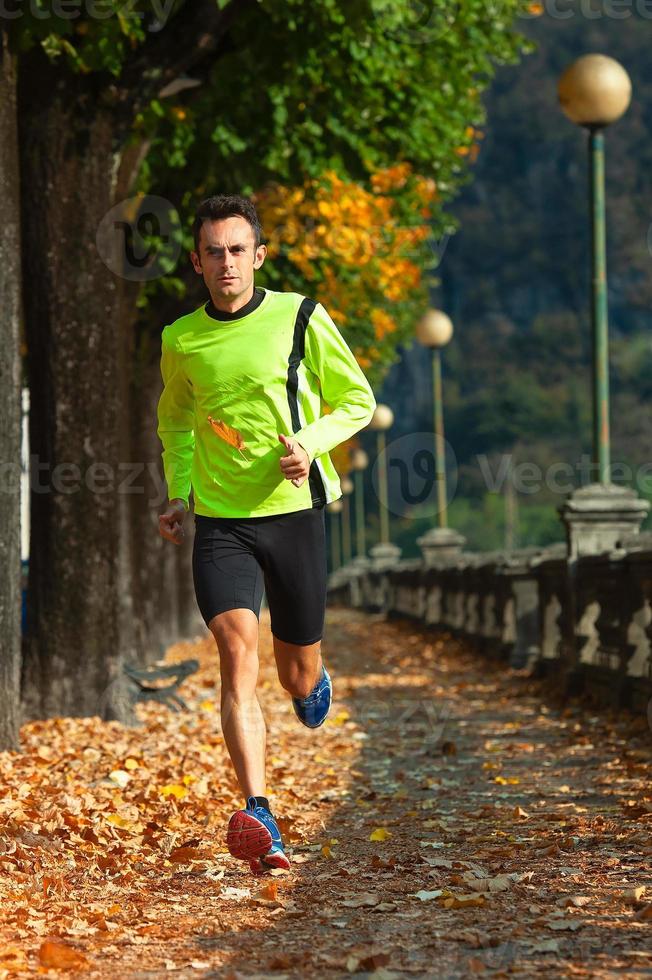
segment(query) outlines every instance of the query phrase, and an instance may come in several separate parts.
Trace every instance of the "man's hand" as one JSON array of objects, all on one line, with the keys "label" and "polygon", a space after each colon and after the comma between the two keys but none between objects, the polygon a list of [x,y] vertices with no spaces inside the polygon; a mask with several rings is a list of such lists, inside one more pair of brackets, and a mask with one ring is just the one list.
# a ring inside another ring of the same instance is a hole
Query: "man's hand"
[{"label": "man's hand", "polygon": [[170,503],[167,509],[163,514],[159,515],[159,531],[162,537],[180,546],[185,536],[182,524],[186,511],[186,507],[184,501],[180,499],[173,499]]},{"label": "man's hand", "polygon": [[293,484],[297,487],[301,486],[309,474],[310,467],[309,456],[305,449],[297,442],[294,439],[279,433],[278,438],[286,448],[287,452],[280,460],[280,467],[286,479],[290,479]]}]

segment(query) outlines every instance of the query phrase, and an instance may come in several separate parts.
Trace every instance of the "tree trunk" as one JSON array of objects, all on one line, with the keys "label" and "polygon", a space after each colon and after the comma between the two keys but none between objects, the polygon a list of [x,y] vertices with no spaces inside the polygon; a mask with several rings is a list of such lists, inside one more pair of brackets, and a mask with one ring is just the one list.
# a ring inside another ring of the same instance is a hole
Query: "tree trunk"
[{"label": "tree trunk", "polygon": [[8,50],[6,33],[2,30],[0,38],[0,255],[2,259],[0,282],[0,315],[1,333],[0,356],[0,497],[0,601],[0,750],[19,749],[19,709],[21,630],[21,531],[20,508],[21,411],[20,311],[20,256],[19,177],[16,112],[16,62]]},{"label": "tree trunk", "polygon": [[[158,516],[166,508],[168,501],[161,458],[162,446],[157,434],[157,407],[162,388],[160,365],[162,328],[180,314],[178,301],[159,296],[156,306],[150,310],[147,321],[141,324],[137,343],[132,384],[134,415],[137,425],[137,443],[134,456],[143,472],[144,493],[135,497],[134,536],[137,567],[137,606],[136,619],[142,656],[148,662],[161,658],[169,645],[180,639],[190,639],[206,632],[196,601],[192,573],[192,556],[194,525],[192,514],[187,515],[184,524],[186,538],[180,547],[162,539],[158,529]],[[183,267],[177,274],[186,277],[190,290],[184,302],[188,308],[198,305],[204,297],[201,291],[193,293],[194,280]]]},{"label": "tree trunk", "polygon": [[186,516],[185,527],[186,538],[178,549],[177,575],[179,595],[179,639],[191,640],[197,636],[203,637],[209,634],[199,611],[195,595],[192,571],[192,554],[194,534],[194,524],[192,515]]},{"label": "tree trunk", "polygon": [[121,157],[110,112],[99,105],[88,78],[80,79],[51,64],[38,47],[21,59],[18,90],[22,185],[24,300],[31,400],[30,450],[39,471],[32,469],[30,565],[27,632],[24,643],[23,678],[24,709],[28,717],[99,715],[128,722],[132,718],[122,672],[124,659],[134,659],[128,529],[122,485],[129,444],[128,366],[129,346],[121,304],[123,281],[106,267],[95,245],[100,220],[114,204]]},{"label": "tree trunk", "polygon": [[178,585],[171,569],[172,552],[177,548],[159,535],[158,516],[166,508],[167,496],[161,461],[161,445],[157,435],[157,406],[162,386],[160,370],[160,341],[148,332],[142,330],[134,363],[133,392],[134,415],[137,425],[134,459],[141,473],[138,483],[143,492],[134,497],[133,520],[133,534],[135,558],[136,611],[135,618],[139,651],[143,662],[151,663],[162,658],[168,645],[178,638],[175,593]]},{"label": "tree trunk", "polygon": [[[30,570],[27,629],[23,647],[22,703],[27,716],[89,715],[135,721],[123,672],[124,660],[136,661],[150,640],[142,625],[136,629],[141,589],[134,593],[134,569],[141,558],[133,525],[145,530],[129,487],[135,424],[130,404],[135,290],[122,274],[127,242],[113,242],[107,268],[96,244],[97,229],[112,207],[127,195],[142,155],[140,147],[125,147],[134,116],[167,84],[186,71],[208,66],[228,47],[225,37],[233,18],[254,7],[253,0],[233,0],[224,6],[211,0],[195,0],[166,29],[155,34],[125,59],[119,82],[107,73],[74,74],[62,59],[51,63],[39,44],[20,56],[18,79],[18,135],[23,178],[21,201],[24,300],[31,400],[30,437],[32,457],[40,468],[32,476]],[[178,601],[175,557],[169,548],[157,566],[160,602],[169,604],[171,637],[178,637]],[[156,434],[156,421],[147,415]]]}]

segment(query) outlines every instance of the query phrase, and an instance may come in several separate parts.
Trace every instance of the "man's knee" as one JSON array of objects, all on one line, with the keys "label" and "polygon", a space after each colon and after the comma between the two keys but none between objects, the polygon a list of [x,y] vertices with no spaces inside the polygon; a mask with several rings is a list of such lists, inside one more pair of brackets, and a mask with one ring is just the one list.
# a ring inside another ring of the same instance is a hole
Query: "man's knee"
[{"label": "man's knee", "polygon": [[233,687],[243,683],[248,686],[256,679],[258,672],[258,622],[254,612],[246,609],[237,609],[218,614],[210,621],[209,626],[216,640],[220,661],[220,669],[223,686]]},{"label": "man's knee", "polygon": [[299,646],[282,642],[275,637],[274,644],[279,679],[282,686],[292,697],[303,698],[308,696],[315,687],[317,670],[321,648],[321,640],[308,646]]},{"label": "man's knee", "polygon": [[314,681],[312,674],[290,672],[284,675],[280,675],[280,680],[283,687],[292,697],[300,698],[304,698],[308,696],[314,687]]}]

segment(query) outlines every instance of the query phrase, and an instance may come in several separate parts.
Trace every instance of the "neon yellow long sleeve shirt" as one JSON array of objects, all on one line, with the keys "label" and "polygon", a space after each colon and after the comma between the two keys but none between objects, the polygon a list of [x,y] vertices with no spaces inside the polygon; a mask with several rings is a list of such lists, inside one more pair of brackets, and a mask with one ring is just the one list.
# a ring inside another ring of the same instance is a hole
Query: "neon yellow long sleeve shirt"
[{"label": "neon yellow long sleeve shirt", "polygon": [[[297,293],[265,290],[261,303],[251,312],[227,321],[211,317],[205,305],[167,325],[162,332],[161,371],[164,387],[157,406],[158,434],[163,446],[162,458],[169,499],[182,498],[188,508],[192,489],[195,514],[222,517],[243,517],[286,513],[330,503],[343,494],[329,451],[367,425],[377,405],[371,388],[356,359],[323,305]],[[287,452],[277,435],[292,437],[309,453],[310,475],[299,488],[285,477],[278,463]],[[332,410],[322,415],[324,402]]]}]

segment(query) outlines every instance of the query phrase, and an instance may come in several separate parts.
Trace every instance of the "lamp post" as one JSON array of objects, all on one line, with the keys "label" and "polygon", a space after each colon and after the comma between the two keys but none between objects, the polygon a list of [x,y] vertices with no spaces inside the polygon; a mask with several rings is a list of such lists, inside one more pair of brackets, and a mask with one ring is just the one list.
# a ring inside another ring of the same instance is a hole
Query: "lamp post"
[{"label": "lamp post", "polygon": [[343,495],[341,499],[343,504],[342,515],[342,542],[343,564],[346,565],[350,562],[352,557],[351,538],[351,520],[349,498],[354,489],[354,483],[347,475],[341,479],[340,483]]},{"label": "lamp post", "polygon": [[432,564],[441,556],[448,556],[459,552],[465,541],[464,537],[448,527],[447,520],[447,504],[444,431],[440,349],[449,342],[453,334],[453,325],[450,319],[442,310],[429,309],[416,324],[416,337],[421,344],[430,349],[432,357],[433,399],[433,422],[437,500],[437,527],[432,529],[417,539],[426,565]]},{"label": "lamp post", "polygon": [[337,498],[325,507],[329,515],[329,531],[331,550],[331,571],[335,572],[341,567],[340,535],[340,531],[338,517],[342,510],[343,506],[341,498]]},{"label": "lamp post", "polygon": [[600,483],[610,483],[609,383],[608,374],[608,332],[604,171],[604,130],[607,125],[619,119],[629,106],[631,95],[631,82],[625,69],[615,60],[604,55],[592,54],[581,57],[565,70],[558,82],[558,94],[562,111],[575,123],[586,128],[588,133],[592,287],[591,292],[591,315],[593,346],[593,462],[597,464]]},{"label": "lamp post", "polygon": [[351,469],[354,473],[355,493],[355,506],[356,516],[355,520],[356,534],[356,553],[355,564],[367,565],[368,561],[366,557],[366,535],[364,505],[364,470],[368,467],[369,459],[367,454],[362,448],[356,448],[351,455]]},{"label": "lamp post", "polygon": [[393,424],[394,416],[390,407],[384,404],[378,404],[367,427],[377,432],[378,497],[379,503],[380,540],[369,552],[376,566],[390,564],[398,559],[401,549],[390,542],[388,499],[388,488],[386,458],[386,446],[385,433]]},{"label": "lamp post", "polygon": [[601,54],[588,54],[577,59],[561,75],[558,84],[558,95],[561,108],[569,119],[587,130],[589,166],[589,199],[591,242],[591,314],[592,336],[593,463],[598,473],[597,481],[575,491],[558,509],[566,528],[570,556],[610,549],[624,533],[637,533],[650,505],[638,497],[633,489],[612,484],[610,474],[609,385],[608,364],[608,327],[604,174],[604,130],[610,124],[618,120],[628,108],[631,98],[631,81],[625,69],[614,59]]},{"label": "lamp post", "polygon": [[440,349],[449,342],[453,334],[453,324],[446,314],[438,310],[430,310],[417,322],[416,332],[417,340],[431,351],[432,361],[435,457],[437,489],[438,523],[441,528],[447,527],[447,516],[445,458]]}]

